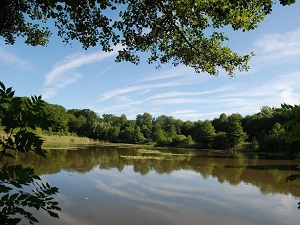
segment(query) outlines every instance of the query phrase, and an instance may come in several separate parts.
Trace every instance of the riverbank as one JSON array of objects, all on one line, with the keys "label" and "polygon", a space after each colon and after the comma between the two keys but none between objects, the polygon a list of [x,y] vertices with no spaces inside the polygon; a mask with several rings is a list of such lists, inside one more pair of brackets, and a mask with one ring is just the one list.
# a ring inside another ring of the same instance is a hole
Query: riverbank
[{"label": "riverbank", "polygon": [[71,136],[67,136],[51,135],[52,136],[46,135],[41,135],[41,137],[44,141],[43,147],[48,148],[57,145],[69,146],[74,145],[88,145],[109,146],[123,147],[140,148],[160,148],[153,145],[139,144],[118,143],[114,143],[102,141],[91,139],[84,137]]}]

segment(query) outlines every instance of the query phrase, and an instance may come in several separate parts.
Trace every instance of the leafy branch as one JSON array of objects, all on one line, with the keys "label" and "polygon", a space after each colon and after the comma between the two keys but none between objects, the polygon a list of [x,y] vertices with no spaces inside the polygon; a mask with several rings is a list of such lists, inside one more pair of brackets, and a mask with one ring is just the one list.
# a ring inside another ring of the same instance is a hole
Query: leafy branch
[{"label": "leafy branch", "polygon": [[[26,210],[26,207],[45,210],[52,217],[59,218],[57,211],[61,210],[53,196],[58,193],[58,188],[52,187],[46,182],[43,181],[39,176],[35,174],[33,168],[25,168],[20,165],[15,165],[1,164],[4,157],[14,158],[13,153],[27,153],[31,151],[45,158],[47,153],[42,148],[43,140],[31,131],[35,129],[42,117],[40,113],[44,103],[40,97],[34,96],[27,98],[14,97],[14,92],[11,87],[6,89],[4,84],[0,81],[0,117],[1,125],[5,125],[6,138],[0,140],[0,219],[1,224],[8,225],[18,224],[24,218],[28,220],[30,224],[38,222],[33,213]],[[29,191],[26,191],[30,188],[33,188]]]}]

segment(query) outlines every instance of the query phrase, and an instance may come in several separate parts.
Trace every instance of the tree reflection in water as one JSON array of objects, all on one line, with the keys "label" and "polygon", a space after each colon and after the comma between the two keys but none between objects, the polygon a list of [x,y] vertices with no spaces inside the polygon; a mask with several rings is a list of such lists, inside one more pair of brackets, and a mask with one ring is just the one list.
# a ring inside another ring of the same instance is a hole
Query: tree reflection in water
[{"label": "tree reflection in water", "polygon": [[76,150],[55,149],[48,151],[47,160],[32,154],[20,155],[17,159],[19,163],[25,166],[34,168],[37,174],[55,174],[62,170],[73,171],[80,173],[87,173],[96,167],[107,170],[116,168],[121,172],[125,166],[132,165],[134,172],[143,175],[147,175],[150,171],[154,171],[159,174],[169,174],[174,171],[183,170],[191,170],[201,174],[202,177],[206,178],[210,176],[216,178],[221,183],[227,182],[233,185],[237,185],[242,182],[251,184],[260,188],[261,192],[266,194],[269,193],[291,194],[294,196],[300,196],[300,186],[299,182],[288,183],[284,182],[287,176],[293,173],[299,173],[296,162],[291,160],[260,158],[256,155],[246,155],[242,153],[231,153],[220,151],[205,151],[193,150],[171,149],[153,149],[125,148],[94,146],[76,146]]}]

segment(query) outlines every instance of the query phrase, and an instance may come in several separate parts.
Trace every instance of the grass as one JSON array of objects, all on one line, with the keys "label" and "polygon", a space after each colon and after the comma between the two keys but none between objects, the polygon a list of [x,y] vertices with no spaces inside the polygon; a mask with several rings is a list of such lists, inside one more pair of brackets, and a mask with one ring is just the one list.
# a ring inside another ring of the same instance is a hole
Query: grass
[{"label": "grass", "polygon": [[45,135],[41,135],[41,137],[45,142],[46,143],[67,143],[84,144],[93,144],[97,141],[84,137],[80,137],[68,136],[50,135],[52,136]]},{"label": "grass", "polygon": [[[154,145],[154,143],[148,144],[135,144],[117,143],[113,143],[96,140],[90,139],[86,137],[70,136],[65,136],[52,134],[50,135],[40,134],[40,132],[37,132],[40,137],[44,140],[43,148],[46,149],[72,149],[76,149],[80,148],[80,145],[93,145],[110,146],[114,146],[120,148],[130,148],[137,149],[138,152],[142,154],[163,154],[157,149],[167,150],[165,149],[170,149],[170,147],[159,147]],[[0,127],[0,140],[7,137],[7,134],[3,131],[4,127]],[[171,153],[164,153],[165,157],[169,154],[175,155]],[[183,154],[178,154],[181,155]]]},{"label": "grass", "polygon": [[143,154],[155,154],[167,156],[193,156],[196,154],[182,154],[167,152],[163,152],[158,150],[144,149],[138,149],[137,152]]}]

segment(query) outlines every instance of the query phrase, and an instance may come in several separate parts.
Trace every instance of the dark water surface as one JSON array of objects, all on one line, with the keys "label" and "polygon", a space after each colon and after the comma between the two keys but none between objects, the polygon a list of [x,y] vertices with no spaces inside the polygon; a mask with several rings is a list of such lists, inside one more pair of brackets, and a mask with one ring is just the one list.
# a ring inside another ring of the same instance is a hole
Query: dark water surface
[{"label": "dark water surface", "polygon": [[297,208],[300,198],[300,181],[285,183],[285,178],[291,174],[300,173],[295,161],[263,158],[252,156],[246,157],[242,154],[231,154],[223,152],[180,150],[167,150],[134,148],[100,147],[91,146],[80,148],[76,150],[51,150],[46,160],[33,155],[18,159],[27,166],[33,166],[38,173],[53,186],[59,187],[60,194],[56,197],[61,208],[60,219],[54,219],[41,212],[38,216],[42,224],[48,225],[118,225],[148,225],[152,224],[167,225],[181,225],[252,224],[292,224],[300,224],[300,212]]}]

